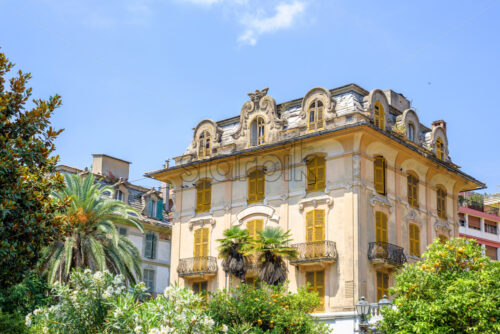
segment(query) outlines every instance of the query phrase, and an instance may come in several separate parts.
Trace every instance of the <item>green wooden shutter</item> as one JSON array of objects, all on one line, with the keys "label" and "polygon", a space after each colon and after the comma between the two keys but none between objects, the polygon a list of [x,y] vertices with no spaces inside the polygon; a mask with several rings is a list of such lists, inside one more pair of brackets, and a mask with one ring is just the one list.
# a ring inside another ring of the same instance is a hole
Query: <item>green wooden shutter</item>
[{"label": "green wooden shutter", "polygon": [[163,200],[159,200],[157,203],[157,207],[156,218],[158,219],[162,219],[163,217]]}]

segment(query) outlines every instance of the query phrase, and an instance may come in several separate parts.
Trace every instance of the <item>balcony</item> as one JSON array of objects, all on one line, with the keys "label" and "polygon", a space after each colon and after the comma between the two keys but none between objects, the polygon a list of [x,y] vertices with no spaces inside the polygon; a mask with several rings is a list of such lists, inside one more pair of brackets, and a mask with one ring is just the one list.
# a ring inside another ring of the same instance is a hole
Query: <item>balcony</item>
[{"label": "balcony", "polygon": [[337,258],[337,254],[336,245],[334,241],[323,240],[325,241],[320,241],[301,243],[292,245],[292,247],[296,249],[298,253],[298,257],[290,261],[292,265],[308,267],[313,266],[319,266],[324,267],[324,265],[328,263],[332,263],[336,262]]},{"label": "balcony", "polygon": [[400,267],[407,261],[404,252],[404,248],[385,242],[369,242],[368,258],[376,268],[393,269]]},{"label": "balcony", "polygon": [[207,278],[213,276],[217,273],[217,257],[205,256],[203,257],[197,257],[181,259],[177,268],[178,276],[186,278],[193,278],[198,277]]}]

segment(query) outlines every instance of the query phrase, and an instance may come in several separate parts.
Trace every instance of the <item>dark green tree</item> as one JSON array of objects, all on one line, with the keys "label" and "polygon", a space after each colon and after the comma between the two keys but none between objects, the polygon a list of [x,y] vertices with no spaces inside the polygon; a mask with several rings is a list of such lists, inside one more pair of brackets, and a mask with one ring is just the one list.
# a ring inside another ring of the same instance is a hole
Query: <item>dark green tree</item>
[{"label": "dark green tree", "polygon": [[52,199],[49,194],[63,186],[63,178],[54,171],[58,158],[54,154],[54,141],[62,130],[54,130],[50,125],[50,119],[55,109],[61,105],[61,99],[57,94],[47,100],[37,99],[31,100],[32,89],[27,87],[31,74],[19,71],[14,75],[9,74],[14,65],[0,51],[0,292],[21,281],[30,270],[35,267],[40,255],[41,248],[61,236],[65,229],[64,220],[56,218],[55,213],[66,204]]},{"label": "dark green tree", "polygon": [[248,269],[248,263],[249,261],[244,254],[250,245],[250,237],[248,231],[245,229],[240,229],[239,226],[234,226],[225,230],[224,231],[223,238],[216,241],[220,242],[219,248],[219,255],[223,260],[222,266],[225,272],[233,275],[242,282],[244,282],[246,273]]}]

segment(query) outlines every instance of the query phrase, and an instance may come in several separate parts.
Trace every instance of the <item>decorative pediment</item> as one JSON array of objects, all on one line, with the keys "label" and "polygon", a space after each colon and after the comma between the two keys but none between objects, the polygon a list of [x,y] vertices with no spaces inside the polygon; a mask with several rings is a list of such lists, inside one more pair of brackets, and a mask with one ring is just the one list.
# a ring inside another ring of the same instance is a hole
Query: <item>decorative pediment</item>
[{"label": "decorative pediment", "polygon": [[439,220],[434,222],[434,227],[436,234],[441,234],[450,235],[452,229],[448,223],[444,221]]},{"label": "decorative pediment", "polygon": [[240,113],[240,121],[238,129],[231,135],[236,139],[248,136],[249,129],[249,123],[255,116],[259,115],[264,117],[267,131],[271,132],[274,130],[281,130],[283,126],[283,120],[279,119],[277,112],[276,103],[272,97],[267,95],[268,88],[264,88],[264,89],[249,93],[250,101],[247,101],[243,106]]},{"label": "decorative pediment", "polygon": [[416,223],[421,226],[422,226],[422,224],[418,216],[418,214],[416,210],[412,209],[410,209],[408,213],[404,218],[407,223],[414,222],[412,223]]},{"label": "decorative pediment", "polygon": [[199,226],[200,228],[207,224],[213,226],[215,223],[215,219],[211,216],[202,216],[204,217],[199,217],[191,219],[189,222],[189,229],[192,230],[196,227]]},{"label": "decorative pediment", "polygon": [[393,211],[393,207],[388,199],[385,197],[380,196],[376,195],[372,195],[369,200],[370,205],[373,207],[377,206],[378,205],[384,207],[385,207],[388,209],[392,212]]},{"label": "decorative pediment", "polygon": [[302,100],[302,110],[299,116],[303,119],[306,118],[309,107],[316,99],[322,102],[325,108],[325,120],[333,119],[335,115],[335,109],[336,103],[335,99],[331,95],[330,91],[322,87],[315,87],[306,94]]},{"label": "decorative pediment", "polygon": [[232,225],[239,225],[239,226],[243,225],[246,221],[252,217],[259,216],[267,218],[266,224],[271,223],[271,226],[279,226],[279,221],[280,217],[274,208],[270,206],[264,205],[254,205],[249,207],[248,207],[239,212],[236,216],[236,220],[234,221]]},{"label": "decorative pediment", "polygon": [[310,206],[317,208],[319,204],[320,205],[324,203],[328,206],[332,206],[334,202],[332,197],[328,195],[323,195],[315,196],[311,197],[307,197],[299,201],[299,210],[303,211],[305,207]]}]

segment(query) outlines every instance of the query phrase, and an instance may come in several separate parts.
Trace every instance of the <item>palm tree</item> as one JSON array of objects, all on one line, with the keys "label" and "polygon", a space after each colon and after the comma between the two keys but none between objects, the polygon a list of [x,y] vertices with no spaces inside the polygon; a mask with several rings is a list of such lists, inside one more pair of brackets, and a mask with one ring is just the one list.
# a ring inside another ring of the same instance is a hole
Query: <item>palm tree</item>
[{"label": "palm tree", "polygon": [[233,275],[243,283],[245,282],[245,278],[248,267],[248,260],[244,254],[245,252],[249,250],[250,242],[249,232],[245,229],[241,229],[237,226],[233,226],[233,227],[226,229],[223,234],[224,238],[216,240],[221,243],[218,248],[219,250],[219,257],[223,259],[222,265],[225,272]]},{"label": "palm tree", "polygon": [[113,188],[96,183],[94,176],[90,174],[82,179],[79,175],[65,175],[66,184],[63,189],[52,194],[57,199],[69,202],[65,210],[59,214],[64,216],[70,230],[63,240],[56,241],[44,249],[41,259],[42,268],[48,273],[49,282],[60,281],[67,281],[72,268],[89,268],[94,271],[101,271],[108,270],[113,273],[124,275],[129,282],[135,283],[135,277],[142,279],[140,252],[126,236],[120,236],[114,224],[120,224],[132,226],[144,232],[143,226],[133,215],[137,216],[137,212],[123,202],[105,197],[105,193],[113,193]]},{"label": "palm tree", "polygon": [[285,260],[293,259],[297,257],[297,249],[288,246],[292,240],[290,231],[283,232],[283,230],[279,227],[268,227],[259,232],[257,238],[254,242],[254,247],[249,253],[259,253],[259,280],[265,282],[270,285],[277,285],[282,284],[285,282],[287,275],[287,269]]}]

